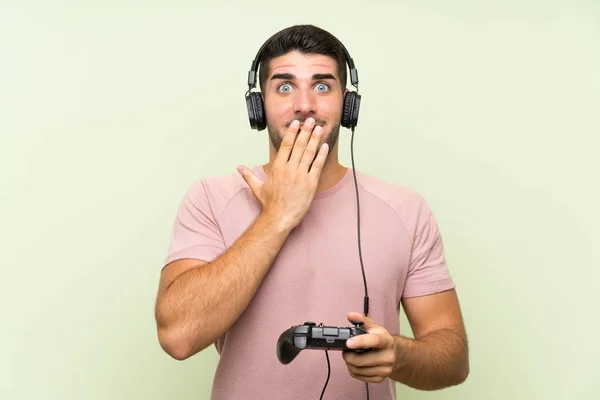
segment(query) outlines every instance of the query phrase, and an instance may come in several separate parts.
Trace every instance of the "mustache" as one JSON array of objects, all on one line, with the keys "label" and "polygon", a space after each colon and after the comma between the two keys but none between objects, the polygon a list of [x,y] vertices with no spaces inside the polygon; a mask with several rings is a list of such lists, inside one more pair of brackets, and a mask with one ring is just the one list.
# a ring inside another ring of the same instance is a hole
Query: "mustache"
[{"label": "mustache", "polygon": [[311,117],[315,120],[315,124],[318,125],[325,125],[326,123],[326,121],[322,119],[318,118],[314,116],[309,116],[301,117],[299,116],[290,121],[287,122],[285,126],[287,127],[285,128],[289,127],[294,120],[298,120],[300,123],[304,123],[309,117]]}]

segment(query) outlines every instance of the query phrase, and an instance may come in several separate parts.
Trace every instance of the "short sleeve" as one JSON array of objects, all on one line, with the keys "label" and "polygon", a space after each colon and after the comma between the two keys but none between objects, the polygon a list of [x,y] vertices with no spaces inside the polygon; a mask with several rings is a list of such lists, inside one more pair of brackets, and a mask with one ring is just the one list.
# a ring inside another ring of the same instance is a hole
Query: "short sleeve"
[{"label": "short sleeve", "polygon": [[423,202],[416,219],[416,223],[412,245],[410,263],[402,297],[404,298],[413,297],[431,294],[454,288],[455,285],[450,275],[446,260],[444,248],[442,239],[438,224],[433,213],[429,207]]},{"label": "short sleeve", "polygon": [[172,229],[169,250],[163,266],[180,259],[191,258],[211,262],[225,250],[225,244],[217,221],[210,204],[203,181],[197,181],[186,193],[178,209]]}]

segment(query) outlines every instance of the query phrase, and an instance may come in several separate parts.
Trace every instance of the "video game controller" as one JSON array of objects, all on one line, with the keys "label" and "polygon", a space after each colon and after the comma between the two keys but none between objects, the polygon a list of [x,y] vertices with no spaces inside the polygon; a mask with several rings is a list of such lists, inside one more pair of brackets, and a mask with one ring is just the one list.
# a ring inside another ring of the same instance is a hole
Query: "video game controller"
[{"label": "video game controller", "polygon": [[308,349],[351,351],[358,353],[363,353],[373,350],[363,348],[355,349],[351,349],[346,346],[346,341],[352,337],[359,335],[367,334],[369,332],[362,327],[363,322],[359,321],[351,321],[354,327],[337,327],[323,326],[323,324],[317,325],[313,322],[306,322],[302,325],[294,326],[283,332],[280,336],[277,343],[277,357],[282,364],[289,364],[302,350]]}]

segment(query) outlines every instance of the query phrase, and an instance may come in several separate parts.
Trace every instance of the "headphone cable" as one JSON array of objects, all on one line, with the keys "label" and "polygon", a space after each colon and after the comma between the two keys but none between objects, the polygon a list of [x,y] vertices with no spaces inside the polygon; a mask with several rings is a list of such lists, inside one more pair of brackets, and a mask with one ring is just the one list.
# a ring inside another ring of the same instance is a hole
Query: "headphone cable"
[{"label": "headphone cable", "polygon": [[[351,158],[356,192],[357,214],[357,225],[358,247],[359,256],[364,285],[365,294],[364,301],[364,315],[367,316],[369,309],[369,302],[368,291],[364,269],[362,254],[360,235],[360,208],[358,184],[357,182],[353,148],[355,126],[350,129],[352,133],[351,140]],[[330,377],[331,370],[329,357],[327,349],[325,351],[328,370],[327,378],[321,394],[320,400],[322,400]],[[368,382],[365,382],[367,400],[370,398],[370,394]]]},{"label": "headphone cable", "polygon": [[364,285],[365,294],[364,301],[364,315],[367,316],[369,311],[369,299],[365,273],[364,268],[362,254],[361,242],[360,227],[360,210],[359,193],[357,180],[356,175],[356,171],[354,163],[353,147],[354,137],[354,127],[352,127],[351,146],[351,155],[352,167],[354,178],[356,194],[357,212],[357,226],[358,246],[358,250],[362,273]]},{"label": "headphone cable", "polygon": [[[354,133],[355,127],[353,126],[351,130],[352,133],[351,138],[351,157],[355,186],[356,193],[357,213],[357,226],[358,248],[359,256],[363,278],[365,294],[364,301],[364,312],[365,318],[368,314],[369,310],[369,302],[368,291],[362,256],[360,228],[360,210],[359,193],[357,180],[356,175],[356,170],[354,162],[354,153],[353,149],[354,139]],[[368,382],[365,382],[367,400],[369,400],[369,389]]]},{"label": "headphone cable", "polygon": [[330,362],[328,352],[329,351],[325,350],[326,359],[327,359],[328,372],[326,381],[321,394],[320,399],[321,400],[322,400],[328,383],[330,378],[331,369],[330,366]]}]

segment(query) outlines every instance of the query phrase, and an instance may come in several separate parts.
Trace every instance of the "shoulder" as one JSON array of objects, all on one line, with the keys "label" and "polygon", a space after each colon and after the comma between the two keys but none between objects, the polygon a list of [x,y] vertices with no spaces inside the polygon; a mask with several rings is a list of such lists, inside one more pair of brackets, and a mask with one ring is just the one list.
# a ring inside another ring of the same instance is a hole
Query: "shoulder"
[{"label": "shoulder", "polygon": [[357,171],[357,180],[363,192],[372,197],[374,201],[378,202],[380,207],[389,207],[397,216],[409,230],[417,224],[424,220],[429,218],[432,213],[428,203],[422,194],[415,189],[374,176],[366,173]]},{"label": "shoulder", "polygon": [[210,205],[216,212],[216,209],[223,209],[228,202],[239,194],[250,190],[247,184],[237,171],[232,173],[227,174],[209,175],[195,180],[189,187],[186,195],[188,199],[198,204]]},{"label": "shoulder", "polygon": [[362,172],[356,171],[357,179],[360,186],[364,191],[386,203],[391,207],[398,210],[409,208],[414,210],[415,207],[422,207],[426,205],[426,201],[422,194],[416,190],[398,183],[391,182],[375,176]]}]

